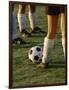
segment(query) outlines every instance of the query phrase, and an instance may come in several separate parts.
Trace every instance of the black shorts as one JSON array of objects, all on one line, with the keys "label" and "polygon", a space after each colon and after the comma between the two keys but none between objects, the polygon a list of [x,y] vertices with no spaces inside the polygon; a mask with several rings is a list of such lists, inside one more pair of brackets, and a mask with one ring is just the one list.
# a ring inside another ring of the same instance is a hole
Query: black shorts
[{"label": "black shorts", "polygon": [[46,6],[46,13],[49,15],[59,15],[60,13],[64,13],[65,11],[65,7],[63,5],[62,7],[56,6]]}]

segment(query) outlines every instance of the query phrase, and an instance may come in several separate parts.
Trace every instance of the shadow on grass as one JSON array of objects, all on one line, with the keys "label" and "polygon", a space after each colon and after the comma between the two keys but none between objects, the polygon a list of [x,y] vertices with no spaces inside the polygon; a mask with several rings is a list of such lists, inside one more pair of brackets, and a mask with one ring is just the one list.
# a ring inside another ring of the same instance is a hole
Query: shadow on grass
[{"label": "shadow on grass", "polygon": [[42,37],[46,36],[46,33],[41,34],[43,33],[36,34],[38,33],[34,34],[32,34],[32,36],[28,38],[35,37]]},{"label": "shadow on grass", "polygon": [[26,44],[18,45],[12,46],[16,49],[21,48],[28,48],[39,45],[40,46],[42,46],[42,44],[38,42],[27,42]]},{"label": "shadow on grass", "polygon": [[59,63],[61,62],[57,63],[50,63],[48,67],[49,68],[65,68],[65,64],[63,63]]}]

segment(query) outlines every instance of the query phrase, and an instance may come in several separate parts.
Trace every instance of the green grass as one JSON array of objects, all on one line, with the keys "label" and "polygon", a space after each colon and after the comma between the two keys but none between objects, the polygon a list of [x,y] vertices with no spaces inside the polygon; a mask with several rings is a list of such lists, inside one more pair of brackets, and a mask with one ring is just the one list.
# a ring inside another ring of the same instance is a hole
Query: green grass
[{"label": "green grass", "polygon": [[[43,46],[43,44],[44,38],[46,34],[38,34],[32,36],[34,37],[30,37],[26,39],[27,44],[13,46],[13,87],[27,86],[30,85],[30,86],[33,85],[43,85],[43,84],[45,85],[50,84],[48,85],[55,84],[62,84],[63,82],[63,85],[66,81],[65,74],[66,76],[65,71],[65,63],[62,49],[61,40],[60,29],[58,24],[58,31],[56,35],[55,42],[55,46],[53,50],[51,50],[51,54],[49,55],[49,59],[50,63],[49,68],[45,69],[37,68],[35,63],[34,65],[28,58],[28,50],[33,46],[38,45]],[[47,24],[46,15],[44,13],[44,7],[40,6],[38,7],[37,8],[37,12],[39,20],[39,25],[42,29],[43,30],[47,32]],[[28,18],[27,20],[27,30],[30,31]],[[19,30],[18,33],[19,35]],[[59,21],[60,23],[60,20]]]}]

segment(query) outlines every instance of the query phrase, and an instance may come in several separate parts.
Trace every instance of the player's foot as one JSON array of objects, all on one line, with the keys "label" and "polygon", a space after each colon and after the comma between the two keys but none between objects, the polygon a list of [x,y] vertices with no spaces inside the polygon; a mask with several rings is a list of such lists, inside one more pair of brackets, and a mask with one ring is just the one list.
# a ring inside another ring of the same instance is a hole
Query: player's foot
[{"label": "player's foot", "polygon": [[31,33],[27,32],[24,28],[21,32],[21,37],[26,37],[24,36],[30,37],[31,35]]},{"label": "player's foot", "polygon": [[35,27],[31,32],[32,33],[45,33],[45,31],[42,31],[39,27]]},{"label": "player's foot", "polygon": [[37,65],[37,68],[47,68],[49,64],[50,63],[47,63],[43,64],[45,63],[41,63]]},{"label": "player's foot", "polygon": [[25,40],[24,42],[19,36],[18,38],[16,38],[13,40],[13,44],[26,44]]}]

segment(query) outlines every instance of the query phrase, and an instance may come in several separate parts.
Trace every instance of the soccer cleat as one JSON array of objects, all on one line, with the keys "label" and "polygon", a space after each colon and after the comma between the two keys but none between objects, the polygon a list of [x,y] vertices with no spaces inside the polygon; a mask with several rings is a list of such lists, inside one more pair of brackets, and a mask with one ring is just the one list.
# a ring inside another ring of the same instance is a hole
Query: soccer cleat
[{"label": "soccer cleat", "polygon": [[32,33],[45,33],[45,31],[42,31],[39,27],[35,27],[31,32]]},{"label": "soccer cleat", "polygon": [[41,63],[37,65],[37,68],[48,68],[49,63],[44,63],[46,64],[43,63]]},{"label": "soccer cleat", "polygon": [[30,37],[32,35],[24,29],[21,31],[21,36],[24,37],[25,36]]},{"label": "soccer cleat", "polygon": [[13,40],[13,44],[26,44],[25,40],[24,42],[19,36],[18,38],[16,38]]}]

